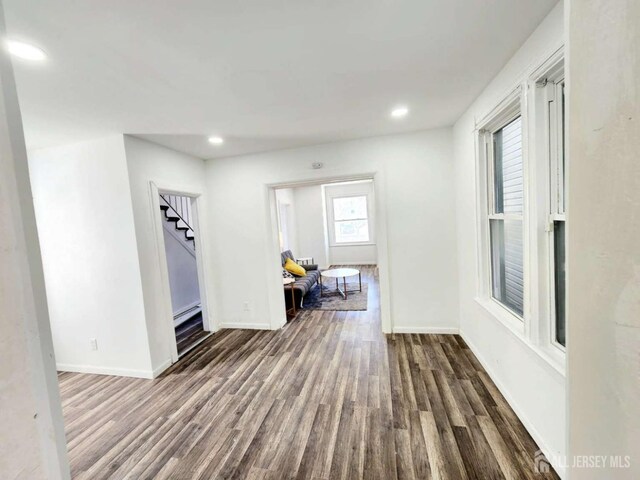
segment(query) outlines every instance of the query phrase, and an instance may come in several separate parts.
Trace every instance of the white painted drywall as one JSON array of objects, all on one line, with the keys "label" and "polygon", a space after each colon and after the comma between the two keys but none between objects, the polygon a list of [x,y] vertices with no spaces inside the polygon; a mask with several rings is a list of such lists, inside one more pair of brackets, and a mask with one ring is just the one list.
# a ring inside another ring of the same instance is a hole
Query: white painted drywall
[{"label": "white painted drywall", "polygon": [[[563,15],[561,3],[549,15],[454,126],[454,151],[457,203],[458,261],[459,274],[460,322],[461,333],[504,394],[536,441],[547,453],[556,455],[565,454],[566,417],[565,412],[565,378],[475,301],[477,292],[478,240],[476,228],[476,187],[475,172],[476,154],[474,142],[475,119],[481,118],[500,102],[534,67],[541,63],[563,43]],[[434,234],[438,229],[438,224],[432,224]]]},{"label": "white painted drywall", "polygon": [[[37,148],[102,136],[120,127],[129,132],[147,133],[148,139],[202,158],[230,156],[450,125],[554,5],[554,0],[271,1],[141,0],[6,0],[11,35],[41,44],[52,58],[46,70],[20,69],[19,76],[21,103],[26,112],[27,138]],[[411,115],[399,122],[388,119],[388,112],[398,102],[407,102],[412,108]],[[223,146],[211,147],[205,136],[218,129],[229,136]],[[61,30],[78,34],[61,35]]]},{"label": "white painted drywall", "polygon": [[200,295],[197,266],[195,251],[191,242],[184,239],[184,231],[176,229],[176,223],[167,220],[163,215],[163,234],[171,294],[171,300],[174,316],[200,303]]},{"label": "white painted drywall", "polygon": [[[377,264],[377,247],[375,241],[375,206],[374,186],[372,181],[366,181],[344,184],[328,185],[324,186],[328,237],[328,245],[330,264],[337,265]],[[332,199],[336,197],[345,196],[354,196],[357,195],[367,195],[369,204],[369,221],[371,238],[369,244],[351,245],[337,245],[334,240],[333,236],[332,215]]]},{"label": "white painted drywall", "polygon": [[[70,478],[51,332],[49,326],[44,279],[35,220],[21,117],[11,63],[5,50],[0,52],[0,168],[0,217],[3,223],[0,238],[0,349],[2,356],[0,369],[0,477],[8,479],[58,480]],[[3,11],[0,3],[0,37],[5,35]]]},{"label": "white painted drywall", "polygon": [[284,188],[275,190],[278,213],[278,223],[280,231],[281,250],[291,250],[294,255],[298,255],[298,240],[296,207],[294,197],[294,190],[291,188]]},{"label": "white painted drywall", "polygon": [[[52,332],[58,368],[63,370],[150,377],[151,370],[135,232],[123,139],[121,135],[72,145],[31,151],[29,157],[33,194],[45,276]],[[94,352],[90,347],[90,338],[96,338],[98,349]]]},{"label": "white painted drywall", "polygon": [[596,0],[588,2],[571,1],[569,11],[569,145],[570,149],[568,247],[568,310],[569,449],[570,459],[585,455],[618,456],[631,456],[629,468],[611,468],[611,458],[606,458],[607,468],[572,468],[571,480],[640,479],[640,192],[640,61],[640,3],[636,0],[607,1]]},{"label": "white painted drywall", "polygon": [[[387,220],[388,264],[381,267],[381,271],[387,268],[390,285],[390,312],[394,328],[417,331],[450,331],[458,328],[455,216],[455,202],[450,128],[423,132],[366,139],[206,162],[210,228],[214,231],[222,232],[211,262],[215,267],[216,284],[219,289],[218,315],[224,324],[268,328],[284,321],[284,307],[282,287],[278,287],[281,266],[276,254],[277,240],[271,227],[273,222],[268,185],[300,181],[320,181],[324,178],[375,174],[377,207],[384,210]],[[310,165],[316,161],[324,162],[324,168],[315,171]],[[242,278],[242,286],[230,280],[235,274]]]},{"label": "white painted drywall", "polygon": [[[172,317],[172,312],[165,311],[166,298],[162,280],[161,265],[158,257],[164,254],[155,234],[157,227],[154,222],[159,218],[154,206],[150,185],[153,181],[159,188],[192,195],[200,193],[204,198],[205,182],[205,172],[204,161],[137,138],[125,135],[124,144],[128,169],[140,269],[142,276],[142,287],[153,370],[157,374],[170,364],[173,338],[172,328],[167,328],[167,316]],[[199,252],[206,264],[208,248],[215,248],[216,242],[207,235],[207,223],[206,212],[198,212],[199,222],[200,234],[206,241],[198,244]],[[206,281],[207,273],[203,272],[205,278],[204,289],[211,292],[206,298],[210,303],[214,297],[213,286]],[[208,324],[211,329],[215,326],[210,311],[206,311]]]},{"label": "white painted drywall", "polygon": [[320,184],[293,188],[294,198],[296,206],[296,219],[298,246],[298,251],[294,252],[297,257],[312,257],[314,261],[321,268],[328,268],[329,262],[325,228],[323,192]]}]

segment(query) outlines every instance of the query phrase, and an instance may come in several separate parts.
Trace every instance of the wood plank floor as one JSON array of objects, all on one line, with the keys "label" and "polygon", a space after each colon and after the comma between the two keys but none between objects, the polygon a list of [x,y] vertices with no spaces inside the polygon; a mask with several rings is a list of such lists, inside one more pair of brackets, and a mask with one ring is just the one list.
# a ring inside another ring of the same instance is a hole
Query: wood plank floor
[{"label": "wood plank floor", "polygon": [[200,341],[203,338],[209,335],[209,332],[204,330],[202,314],[198,313],[197,315],[175,328],[175,332],[178,354],[181,355],[187,351]]},{"label": "wood plank floor", "polygon": [[147,380],[68,373],[59,376],[72,474],[77,479],[207,479],[230,478],[267,479],[295,478],[302,479],[525,479],[558,478],[555,474],[534,474],[533,459],[537,446],[460,337],[451,335],[382,335],[380,331],[378,291],[375,269],[365,266],[362,279],[369,284],[369,311],[359,312],[303,311],[280,331],[225,330],[215,333],[158,379]]}]

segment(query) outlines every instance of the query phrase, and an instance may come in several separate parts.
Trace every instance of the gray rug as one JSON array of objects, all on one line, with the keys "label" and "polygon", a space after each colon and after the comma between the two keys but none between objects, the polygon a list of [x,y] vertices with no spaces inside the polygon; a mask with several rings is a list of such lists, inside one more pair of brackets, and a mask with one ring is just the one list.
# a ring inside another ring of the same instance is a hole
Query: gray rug
[{"label": "gray rug", "polygon": [[363,280],[362,287],[362,292],[357,291],[359,287],[358,283],[347,283],[347,299],[344,299],[341,294],[336,293],[335,288],[325,289],[325,295],[320,297],[320,286],[318,285],[304,297],[303,305],[303,309],[308,310],[323,310],[346,311],[363,311],[367,310],[368,304],[368,290],[367,285]]}]

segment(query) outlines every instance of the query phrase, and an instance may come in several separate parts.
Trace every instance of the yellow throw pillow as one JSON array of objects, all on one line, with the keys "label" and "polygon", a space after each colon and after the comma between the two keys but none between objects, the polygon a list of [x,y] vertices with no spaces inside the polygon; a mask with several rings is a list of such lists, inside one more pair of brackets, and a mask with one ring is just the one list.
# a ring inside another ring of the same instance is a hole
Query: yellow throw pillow
[{"label": "yellow throw pillow", "polygon": [[285,269],[294,275],[299,276],[305,276],[306,274],[306,270],[295,262],[289,258],[287,258],[287,259],[284,266]]}]

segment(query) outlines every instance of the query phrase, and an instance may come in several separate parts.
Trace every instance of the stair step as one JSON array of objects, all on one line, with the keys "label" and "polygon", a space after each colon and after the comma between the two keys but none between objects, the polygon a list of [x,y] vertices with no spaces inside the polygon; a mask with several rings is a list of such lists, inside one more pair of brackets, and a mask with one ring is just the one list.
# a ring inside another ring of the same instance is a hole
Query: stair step
[{"label": "stair step", "polygon": [[198,314],[202,312],[202,307],[199,305],[179,315],[174,317],[174,328],[189,320]]},{"label": "stair step", "polygon": [[160,208],[163,212],[166,220],[175,224],[175,229],[179,231],[184,232],[184,236],[185,240],[191,242],[191,244],[195,245],[194,233],[190,226],[173,210],[168,206],[165,201],[165,204],[161,203]]}]

